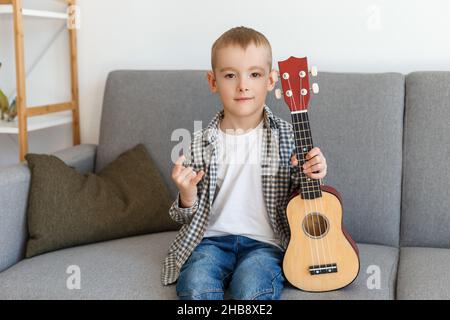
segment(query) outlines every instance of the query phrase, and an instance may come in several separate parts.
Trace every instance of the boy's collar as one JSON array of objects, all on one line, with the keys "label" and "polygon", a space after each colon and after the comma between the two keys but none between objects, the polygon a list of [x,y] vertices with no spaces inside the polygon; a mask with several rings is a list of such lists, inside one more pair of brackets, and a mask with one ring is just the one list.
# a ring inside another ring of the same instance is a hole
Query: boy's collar
[{"label": "boy's collar", "polygon": [[[216,140],[218,133],[218,127],[221,119],[223,118],[224,114],[224,110],[222,109],[223,110],[219,111],[211,121],[207,127],[206,133],[205,131],[207,141],[210,143],[214,142]],[[264,128],[269,128],[270,130],[275,129],[276,129],[276,122],[275,122],[273,114],[267,105],[264,105],[263,111],[264,121]]]}]

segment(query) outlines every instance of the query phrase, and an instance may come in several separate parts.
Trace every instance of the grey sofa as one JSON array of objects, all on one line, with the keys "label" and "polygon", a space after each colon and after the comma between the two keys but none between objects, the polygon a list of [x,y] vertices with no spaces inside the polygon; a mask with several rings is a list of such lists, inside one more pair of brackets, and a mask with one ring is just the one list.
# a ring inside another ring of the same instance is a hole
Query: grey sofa
[{"label": "grey sofa", "polygon": [[[450,299],[450,72],[416,72],[406,75],[396,73],[368,74],[319,72],[320,94],[312,99],[309,110],[314,144],[323,150],[329,167],[324,183],[335,187],[343,195],[344,225],[359,245],[361,264],[360,274],[350,286],[338,291],[323,293],[306,293],[287,286],[282,299]],[[175,285],[163,287],[160,282],[161,263],[176,232],[166,232],[132,237],[64,249],[24,259],[24,248],[27,236],[26,209],[30,172],[24,164],[0,168],[0,299],[176,299]],[[172,149],[179,141],[181,132],[186,134],[205,126],[220,108],[219,98],[210,93],[205,81],[205,71],[143,71],[122,70],[110,72],[107,80],[102,113],[99,145],[82,144],[54,153],[80,172],[97,172],[122,152],[140,142],[145,143],[175,199],[176,190],[170,179]],[[270,92],[266,102],[275,114],[290,120],[287,107]],[[67,283],[72,265],[79,266],[81,289],[68,289]],[[176,128],[186,129],[171,136]]]}]

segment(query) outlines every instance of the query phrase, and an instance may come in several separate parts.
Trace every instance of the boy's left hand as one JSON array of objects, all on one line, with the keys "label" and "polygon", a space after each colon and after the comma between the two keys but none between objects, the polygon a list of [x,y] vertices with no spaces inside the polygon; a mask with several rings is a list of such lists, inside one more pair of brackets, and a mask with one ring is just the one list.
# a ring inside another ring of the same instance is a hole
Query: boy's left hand
[{"label": "boy's left hand", "polygon": [[[323,179],[326,175],[327,171],[327,167],[326,160],[321,151],[318,147],[315,147],[309,151],[306,155],[306,161],[302,167],[302,171],[311,179]],[[295,153],[291,158],[291,165],[296,166],[299,164]]]}]

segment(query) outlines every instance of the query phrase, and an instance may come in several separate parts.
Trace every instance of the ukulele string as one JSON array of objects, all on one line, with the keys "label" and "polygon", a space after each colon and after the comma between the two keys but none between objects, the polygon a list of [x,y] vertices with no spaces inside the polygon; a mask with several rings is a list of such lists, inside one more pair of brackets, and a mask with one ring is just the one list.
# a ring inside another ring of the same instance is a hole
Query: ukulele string
[{"label": "ukulele string", "polygon": [[[321,238],[321,242],[324,256],[325,258],[326,251],[327,251],[328,251],[328,256],[330,260],[328,262],[330,265],[333,261],[333,259],[328,240],[328,236],[327,238],[324,234]],[[321,208],[321,212],[324,213],[323,196],[323,195],[319,198],[319,203]],[[319,228],[320,234],[322,235],[321,225],[319,219],[319,217],[317,217]],[[311,148],[313,144],[312,139],[312,134],[309,137]],[[317,202],[316,198],[314,198],[314,204],[317,210],[318,209]],[[300,76],[300,88],[302,88],[302,79]],[[303,104],[305,107],[305,102],[303,94],[302,97]],[[324,243],[323,239],[325,238],[325,245],[327,248],[327,250],[324,249]],[[327,220],[326,223],[328,226],[328,231],[330,227],[330,226]],[[319,189],[316,191],[320,192],[320,183],[318,187]],[[325,264],[327,264],[326,257],[325,259]],[[314,187],[313,189],[313,193],[315,193]],[[307,115],[305,112],[305,117],[307,117]],[[309,127],[309,132],[311,133],[311,131]],[[309,118],[307,122],[308,124],[309,122]],[[316,210],[316,215],[318,213]],[[309,88],[306,89],[309,91]],[[324,233],[326,230],[325,228]],[[308,70],[305,71],[308,72]]]},{"label": "ukulele string", "polygon": [[[322,230],[320,222],[318,216],[318,209],[315,197],[311,200],[309,197],[308,202],[308,206],[310,207],[310,212],[313,228],[313,233],[315,240],[319,242],[322,247],[322,254],[325,262],[326,260],[325,250],[324,248],[323,241],[321,241],[320,235],[322,234]],[[311,192],[310,187],[312,186],[308,185],[314,182],[309,183],[308,180],[312,180],[304,174],[306,181],[306,185],[308,196],[313,198],[315,192],[314,187]],[[306,134],[307,130],[306,123],[306,119],[302,117],[301,121],[302,125],[301,130]],[[305,144],[312,146],[312,141],[309,142],[307,138],[305,138]],[[316,208],[313,211],[313,205]],[[308,153],[311,150],[307,150]],[[306,157],[304,160],[306,161]]]},{"label": "ukulele string", "polygon": [[[318,264],[314,263],[315,258],[313,252],[313,243],[310,236],[308,235],[307,235],[310,246],[311,257],[312,259],[313,265],[320,265],[320,257],[319,252],[317,246],[315,246],[318,262]],[[308,219],[307,214],[307,210],[306,206],[304,207],[305,211],[304,216],[305,218],[308,232],[307,233],[310,231],[310,228]],[[294,106],[294,107],[297,112],[297,107],[292,93],[290,98],[292,102],[291,107],[293,102]],[[290,92],[293,93],[289,78],[287,80]],[[293,126],[298,125],[295,120],[295,116],[293,116]],[[294,134],[294,139],[296,139],[295,135],[295,131]],[[298,153],[296,149],[296,151],[296,156]],[[300,161],[299,159],[296,160]],[[300,138],[301,140],[301,135]],[[301,195],[301,190],[300,193]]]},{"label": "ukulele string", "polygon": [[[312,201],[308,201],[309,207],[310,205],[313,224],[314,235],[316,239],[322,247],[322,252],[324,259],[326,265],[326,252],[324,247],[323,238],[321,237],[322,233],[320,221],[318,215],[318,209],[317,202],[315,197],[314,182],[309,178],[305,174],[306,179],[312,181],[313,186],[312,197],[314,197],[313,201],[314,203],[315,210],[313,213],[313,206]],[[300,96],[302,100],[303,107],[305,107],[305,116],[303,116],[303,112],[300,116],[302,125],[305,135],[305,137],[307,132],[311,133],[310,128],[306,128],[307,121],[307,112],[305,98],[302,94],[301,90],[303,89],[302,77],[299,77]],[[306,140],[309,140],[305,138],[305,143],[312,148],[312,140],[311,135],[309,136],[310,143]],[[306,186],[308,190],[308,195],[311,196],[309,188],[309,184],[310,183],[306,182]],[[319,236],[316,235],[316,225],[319,229]],[[311,150],[307,150],[308,153]],[[319,262],[319,266],[321,265]]]}]

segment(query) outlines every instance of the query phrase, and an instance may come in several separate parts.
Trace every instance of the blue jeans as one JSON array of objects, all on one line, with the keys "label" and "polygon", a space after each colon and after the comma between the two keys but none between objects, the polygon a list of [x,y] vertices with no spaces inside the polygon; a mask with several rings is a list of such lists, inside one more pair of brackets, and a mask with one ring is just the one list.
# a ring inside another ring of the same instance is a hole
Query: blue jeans
[{"label": "blue jeans", "polygon": [[238,300],[274,300],[280,298],[285,280],[282,273],[281,264],[283,252],[275,246],[238,235],[226,235],[228,236],[209,237],[205,238],[199,243],[181,269],[176,288],[179,299],[198,300],[223,300],[225,289],[228,285],[230,298]]}]

